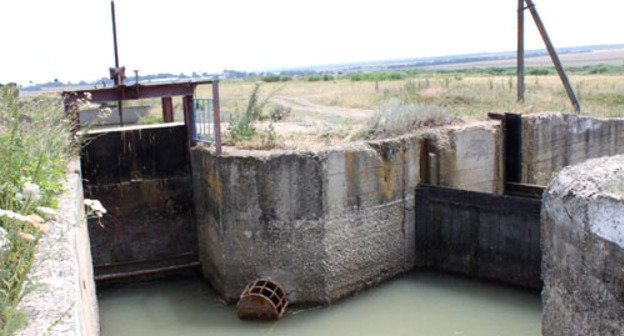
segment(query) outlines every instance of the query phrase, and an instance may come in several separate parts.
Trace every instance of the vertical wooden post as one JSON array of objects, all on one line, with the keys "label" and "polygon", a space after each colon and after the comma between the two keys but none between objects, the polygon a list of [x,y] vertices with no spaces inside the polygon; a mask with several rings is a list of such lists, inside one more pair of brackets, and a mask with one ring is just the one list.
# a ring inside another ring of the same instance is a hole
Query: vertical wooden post
[{"label": "vertical wooden post", "polygon": [[517,97],[519,102],[524,101],[525,83],[524,79],[525,79],[524,51],[524,0],[518,0],[518,29],[517,52]]},{"label": "vertical wooden post", "polygon": [[160,100],[162,101],[162,106],[163,122],[167,123],[174,122],[172,97],[164,97]]},{"label": "vertical wooden post", "polygon": [[550,39],[532,0],[525,0],[527,7],[530,11],[538,29],[543,39],[554,65],[557,70],[569,98],[576,112],[580,114],[580,105],[576,97],[572,87],[566,74],[562,66],[558,56],[554,47]]},{"label": "vertical wooden post", "polygon": [[193,97],[192,95],[188,95],[183,97],[183,110],[184,114],[185,124],[187,128],[187,138],[189,142],[190,146],[195,146],[195,142],[193,138],[194,129],[195,125],[194,117],[192,109]]},{"label": "vertical wooden post", "polygon": [[212,84],[213,103],[214,117],[214,126],[215,142],[216,154],[218,157],[221,153],[222,148],[221,147],[221,136],[220,113],[219,90],[219,80],[214,80]]}]

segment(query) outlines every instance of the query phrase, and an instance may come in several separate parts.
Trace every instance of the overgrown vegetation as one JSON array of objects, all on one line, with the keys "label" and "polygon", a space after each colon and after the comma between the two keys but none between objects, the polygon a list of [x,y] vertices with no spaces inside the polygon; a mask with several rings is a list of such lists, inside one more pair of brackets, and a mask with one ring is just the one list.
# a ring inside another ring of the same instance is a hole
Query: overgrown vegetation
[{"label": "overgrown vegetation", "polygon": [[[255,124],[257,121],[266,120],[268,116],[264,113],[265,109],[269,103],[270,98],[274,96],[278,89],[263,97],[261,96],[260,87],[260,83],[255,83],[253,88],[250,94],[245,108],[242,111],[237,108],[235,112],[230,114],[230,124],[228,128],[228,132],[224,142],[230,145],[236,145],[243,148],[264,149],[270,149],[280,146],[279,138],[272,123],[268,125],[265,129],[258,131]],[[270,115],[270,118],[275,121],[284,118],[290,111],[290,109],[273,109]]]},{"label": "overgrown vegetation", "polygon": [[256,83],[249,97],[246,108],[242,111],[238,110],[230,115],[230,120],[229,135],[234,141],[247,140],[254,136],[256,132],[253,122],[260,120],[264,108],[268,103],[268,98],[261,99],[260,94],[260,84]]},{"label": "overgrown vegetation", "polygon": [[0,228],[1,253],[0,270],[0,336],[11,335],[25,323],[25,314],[17,309],[18,304],[33,287],[33,283],[27,283],[26,278],[31,266],[34,253],[38,239],[47,228],[43,219],[36,214],[48,211],[41,206],[53,208],[57,206],[55,196],[62,192],[61,180],[65,175],[65,168],[69,160],[78,154],[78,143],[71,140],[71,124],[64,114],[62,106],[58,100],[42,97],[26,101],[17,99],[17,90],[11,86],[0,87]]},{"label": "overgrown vegetation", "polygon": [[280,105],[275,105],[271,110],[270,115],[270,119],[275,122],[280,121],[284,119],[288,116],[289,116],[291,112],[291,108]]},{"label": "overgrown vegetation", "polygon": [[270,83],[271,82],[284,82],[289,81],[293,78],[289,76],[281,76],[272,74],[270,75],[269,75],[262,77],[262,81]]},{"label": "overgrown vegetation", "polygon": [[386,102],[380,104],[371,118],[369,119],[367,127],[361,135],[365,138],[381,137],[404,134],[422,127],[443,125],[448,124],[458,119],[458,117],[443,107],[439,106],[420,103],[403,103],[398,99],[394,98]]},{"label": "overgrown vegetation", "polygon": [[396,71],[392,72],[384,71],[378,72],[362,72],[354,73],[349,76],[352,81],[376,81],[395,80],[399,80],[407,78],[413,72],[405,71]]},{"label": "overgrown vegetation", "polygon": [[[309,81],[304,77],[295,78],[285,86],[280,83],[261,84],[266,91],[282,87],[280,101],[289,101],[293,107],[286,123],[281,122],[274,124],[276,132],[285,138],[284,146],[296,148],[308,148],[326,142],[335,144],[351,140],[364,129],[368,129],[367,120],[363,115],[372,115],[377,106],[395,98],[404,105],[438,106],[457,116],[483,116],[488,112],[530,113],[556,111],[573,113],[573,109],[558,76],[552,67],[528,67],[525,81],[526,89],[524,102],[517,102],[517,82],[514,68],[489,68],[450,70],[404,71],[387,72],[380,74],[360,74],[360,80],[351,80],[352,74],[344,74],[330,82],[321,80]],[[581,105],[583,115],[595,117],[624,117],[624,65],[593,65],[567,68],[570,79]],[[253,81],[222,81],[222,115],[231,114],[247,101],[254,86]],[[256,122],[258,129],[265,129],[266,123]],[[341,108],[356,109],[360,112],[341,111]],[[273,112],[270,103],[265,111]],[[260,142],[257,136],[253,141]],[[319,109],[313,105],[325,107]]]},{"label": "overgrown vegetation", "polygon": [[[360,72],[350,74],[349,77],[352,81],[376,81],[399,80],[424,75],[477,75],[500,76],[515,76],[517,72],[516,67],[484,67],[480,68],[452,69],[448,70],[441,69],[439,70],[416,70],[394,71]],[[604,74],[624,74],[624,65],[616,65],[599,64],[593,65],[567,67],[565,69],[568,74],[587,75]],[[533,76],[537,76],[556,75],[557,73],[554,67],[549,67],[544,66],[540,67],[527,67],[525,70],[526,75]]]}]

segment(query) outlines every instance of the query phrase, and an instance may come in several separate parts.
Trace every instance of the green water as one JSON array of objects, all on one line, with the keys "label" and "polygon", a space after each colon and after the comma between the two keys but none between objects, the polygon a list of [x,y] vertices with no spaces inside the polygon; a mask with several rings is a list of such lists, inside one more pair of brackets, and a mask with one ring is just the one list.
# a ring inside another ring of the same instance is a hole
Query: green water
[{"label": "green water", "polygon": [[541,301],[539,295],[504,286],[489,284],[446,275],[427,273],[411,273],[328,307],[305,309],[291,308],[281,320],[276,322],[239,321],[234,306],[224,305],[208,284],[200,279],[185,279],[136,285],[104,290],[98,293],[102,336],[147,335],[151,336],[168,335],[180,336],[241,335],[378,335],[469,336],[505,336],[540,335]]}]

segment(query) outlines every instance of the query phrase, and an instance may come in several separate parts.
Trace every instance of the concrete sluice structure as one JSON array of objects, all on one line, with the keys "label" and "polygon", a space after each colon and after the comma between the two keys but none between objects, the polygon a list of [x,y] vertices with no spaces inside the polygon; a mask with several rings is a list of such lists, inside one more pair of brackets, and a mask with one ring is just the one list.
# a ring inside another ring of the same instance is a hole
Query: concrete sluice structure
[{"label": "concrete sluice structure", "polygon": [[[197,147],[191,150],[191,159],[200,256],[203,272],[218,292],[228,301],[235,301],[250,279],[262,277],[274,279],[284,286],[292,303],[329,303],[410,270],[417,265],[424,266],[427,261],[417,258],[415,198],[414,192],[421,179],[421,167],[435,167],[441,185],[494,193],[502,192],[500,147],[502,143],[499,122],[487,122],[475,125],[447,127],[394,139],[369,142],[307,152],[281,151],[227,151],[218,158],[209,148]],[[421,158],[429,158],[432,152],[439,160],[436,164],[422,163]]]},{"label": "concrete sluice structure", "polygon": [[543,200],[543,270],[544,290],[542,296],[544,306],[542,335],[624,335],[624,155],[590,160],[575,166],[567,167],[552,180]]},{"label": "concrete sluice structure", "polygon": [[[559,329],[596,335],[586,326],[599,319],[605,334],[622,326],[622,286],[615,287],[623,252],[621,244],[563,223],[566,217],[548,204],[560,196],[568,203],[568,195],[551,188],[544,204],[538,199],[510,196],[510,182],[544,184],[563,167],[596,157],[624,153],[624,119],[598,119],[554,113],[522,116],[514,151],[499,120],[433,128],[391,139],[369,141],[311,151],[240,151],[226,148],[221,156],[201,145],[189,148],[184,125],[175,124],[117,129],[95,134],[81,155],[85,197],[101,200],[109,213],[99,221],[89,220],[89,232],[95,277],[99,284],[114,281],[143,279],[170,274],[202,274],[225,300],[235,302],[248,283],[261,278],[280,282],[291,304],[328,304],[415,268],[441,270],[538,290],[545,280],[544,295],[545,301],[544,332],[549,335],[561,334]],[[595,313],[586,307],[596,307],[607,299],[593,291],[606,288],[617,301],[607,310]],[[509,179],[510,155],[518,165],[513,181]],[[590,204],[594,216],[603,216],[603,205]],[[574,315],[583,313],[582,320],[564,326]],[[582,250],[571,247],[584,236]],[[562,274],[570,274],[570,281],[554,280]],[[576,271],[591,277],[579,282]],[[542,207],[545,224],[540,226],[539,212]],[[615,211],[608,216],[622,219],[622,213]],[[574,300],[583,300],[585,306],[573,306]],[[573,298],[565,293],[585,293]],[[623,230],[620,221],[612,227]]]}]

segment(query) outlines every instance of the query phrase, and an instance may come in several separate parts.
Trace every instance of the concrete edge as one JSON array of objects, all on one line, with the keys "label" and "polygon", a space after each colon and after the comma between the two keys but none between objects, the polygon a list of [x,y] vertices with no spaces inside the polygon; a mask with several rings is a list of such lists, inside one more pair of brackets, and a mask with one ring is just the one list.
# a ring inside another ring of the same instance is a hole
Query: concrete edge
[{"label": "concrete edge", "polygon": [[99,316],[92,270],[89,240],[84,211],[81,175],[79,162],[76,158],[69,164],[63,187],[66,192],[59,196],[58,218],[47,222],[49,229],[40,239],[28,280],[31,285],[35,284],[34,290],[26,295],[17,307],[27,313],[27,324],[17,332],[15,336],[38,335],[72,335],[95,336],[99,335]]}]

